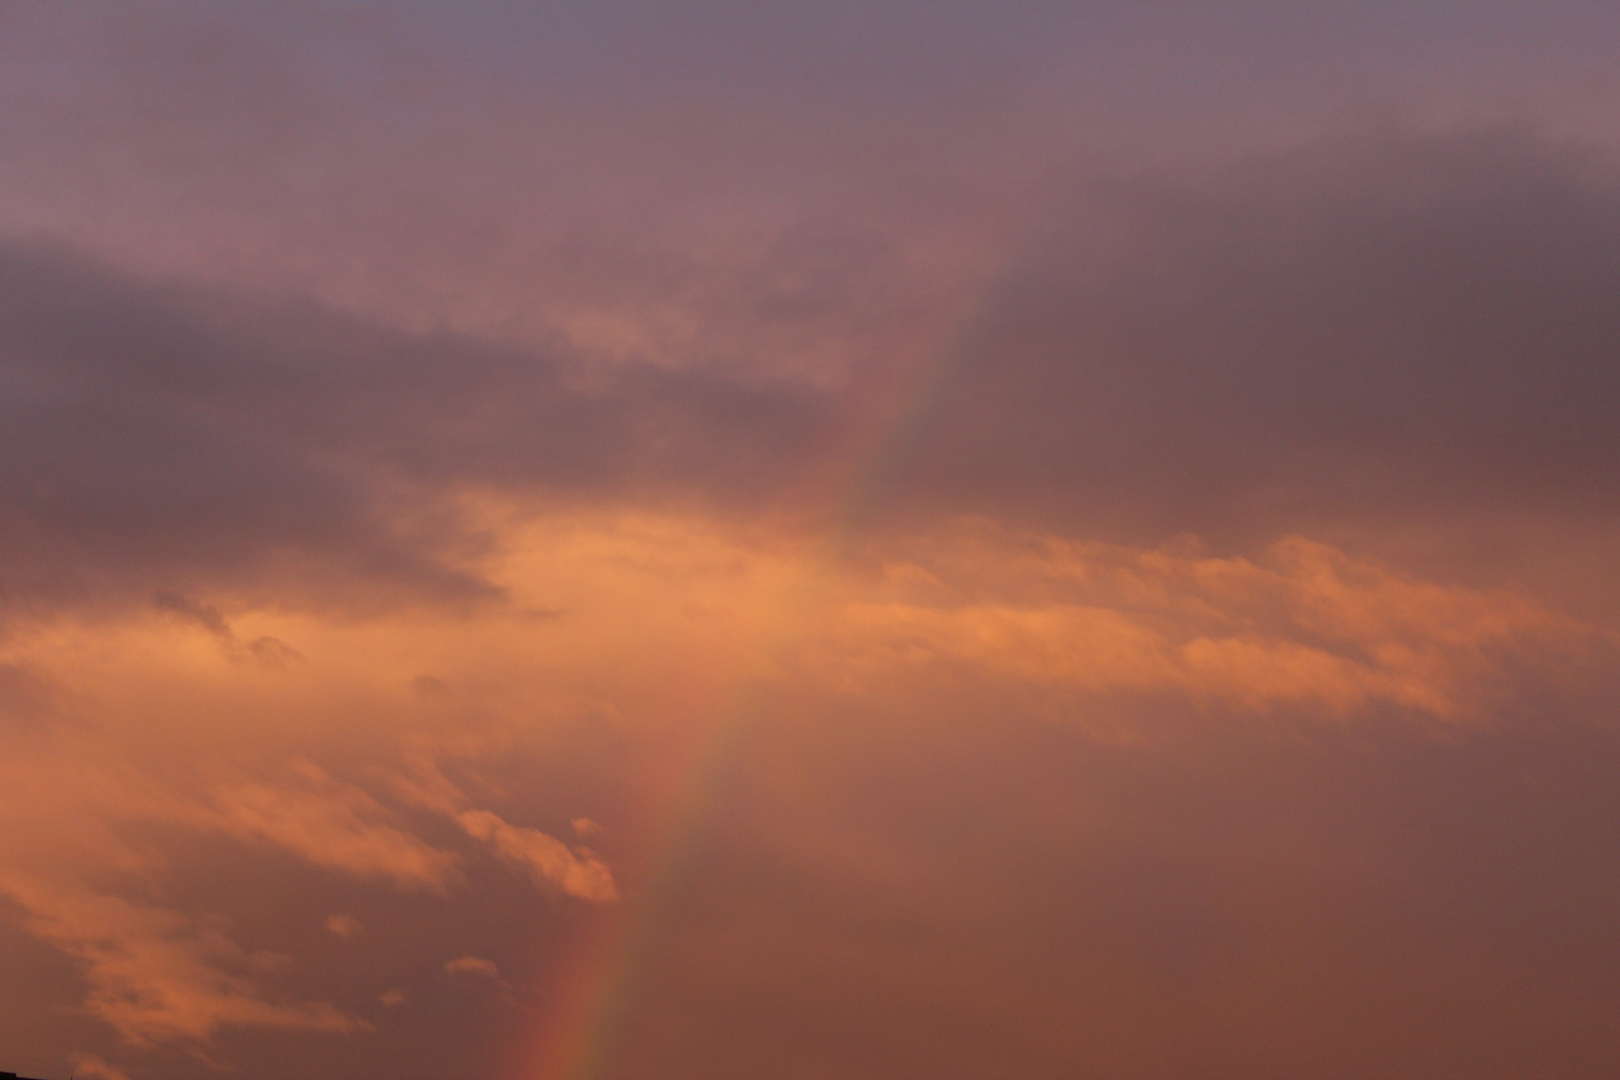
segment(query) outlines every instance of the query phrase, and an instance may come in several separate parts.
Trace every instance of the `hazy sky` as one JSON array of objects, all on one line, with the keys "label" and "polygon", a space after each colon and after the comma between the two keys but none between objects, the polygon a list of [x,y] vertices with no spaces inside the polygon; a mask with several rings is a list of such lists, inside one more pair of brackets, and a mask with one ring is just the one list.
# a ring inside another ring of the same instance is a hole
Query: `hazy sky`
[{"label": "hazy sky", "polygon": [[0,1070],[92,1080],[1116,1080],[1564,1080],[1620,1067],[1620,12],[1612,3],[908,3],[0,2]]}]

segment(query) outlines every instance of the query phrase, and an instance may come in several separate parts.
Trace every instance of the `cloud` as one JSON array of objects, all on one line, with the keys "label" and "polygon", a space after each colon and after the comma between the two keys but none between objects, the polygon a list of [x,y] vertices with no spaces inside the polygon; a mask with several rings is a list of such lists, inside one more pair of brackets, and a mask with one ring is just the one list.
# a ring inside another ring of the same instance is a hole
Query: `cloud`
[{"label": "cloud", "polygon": [[172,592],[158,592],[153,599],[154,606],[161,610],[168,611],[201,627],[219,640],[229,655],[238,658],[249,658],[271,666],[281,666],[290,661],[300,658],[298,652],[274,637],[260,636],[246,642],[240,641],[217,607],[201,604]]},{"label": "cloud", "polygon": [[129,1074],[123,1070],[110,1064],[95,1054],[75,1053],[70,1058],[74,1077],[84,1077],[88,1080],[132,1080]]},{"label": "cloud", "polygon": [[[297,965],[285,952],[242,946],[230,919],[173,894],[171,845],[193,831],[224,832],[219,812],[195,793],[122,760],[105,744],[94,750],[72,728],[10,751],[6,797],[0,801],[0,891],[18,906],[26,930],[73,960],[82,978],[82,1002],[74,1011],[107,1026],[130,1045],[150,1049],[174,1042],[202,1047],[224,1030],[252,1028],[340,1035],[368,1029],[365,1020],[324,1000],[306,998],[286,982]],[[275,835],[297,853],[322,862],[323,852],[311,849],[313,829],[292,836],[286,820],[269,815],[255,822],[237,819],[233,824],[249,836],[254,828]]]},{"label": "cloud", "polygon": [[597,903],[607,903],[619,899],[609,868],[594,856],[574,850],[555,838],[536,830],[509,824],[492,812],[483,810],[467,810],[457,814],[455,819],[470,836],[486,842],[499,857],[510,864],[527,870],[538,885],[557,889],[567,895]]},{"label": "cloud", "polygon": [[[375,665],[354,648],[316,649],[294,670],[247,667],[174,621],[172,612],[147,608],[128,612],[117,631],[98,621],[15,628],[4,644],[52,682],[78,665],[85,642],[98,641],[94,687],[69,674],[80,689],[64,722],[6,729],[0,801],[0,895],[6,896],[6,932],[21,931],[60,954],[66,971],[51,992],[56,1006],[89,1025],[80,1037],[93,1047],[102,1028],[160,1062],[187,1048],[213,1055],[250,1030],[339,1036],[368,1030],[367,1004],[402,978],[398,972],[371,973],[373,950],[440,949],[454,955],[472,945],[438,933],[443,912],[480,904],[463,885],[525,892],[528,917],[543,925],[549,916],[534,909],[531,880],[547,892],[603,900],[613,888],[603,861],[565,848],[562,860],[547,862],[543,833],[504,825],[525,857],[468,859],[487,842],[370,791],[360,781],[387,793],[399,756],[399,713],[374,732],[352,723],[341,730],[365,751],[360,763],[306,741],[293,726],[320,696],[326,672],[340,669],[346,685],[382,695],[356,709],[375,713],[381,700],[404,710],[445,707],[439,698],[422,705],[390,660]],[[357,964],[357,986],[332,989],[333,971]],[[327,762],[282,756],[290,733],[294,744]],[[458,808],[471,812],[477,804],[446,781]],[[210,751],[192,742],[195,723],[209,729]],[[389,636],[396,631],[387,620],[359,624]],[[354,947],[333,951],[332,935],[354,939]],[[400,911],[417,921],[402,929]],[[210,681],[222,698],[201,690]]]},{"label": "cloud", "polygon": [[[474,564],[490,541],[457,501],[466,486],[591,499],[624,497],[638,491],[761,497],[830,433],[828,409],[813,391],[788,385],[630,364],[614,372],[592,371],[562,348],[518,350],[447,333],[410,335],[306,302],[253,299],[202,288],[146,285],[67,252],[0,244],[0,381],[5,469],[0,469],[0,548],[7,560],[7,589],[21,596],[85,600],[139,587],[226,642],[228,626],[218,609],[187,596],[224,587],[250,594],[269,585],[311,601],[406,593],[468,602],[499,595]],[[262,640],[245,647],[256,654],[276,647]]]},{"label": "cloud", "polygon": [[[432,606],[355,615],[217,607],[232,625],[292,641],[307,660],[279,671],[238,663],[173,613],[142,603],[123,613],[14,625],[4,654],[52,685],[74,685],[74,723],[12,731],[0,767],[0,863],[24,904],[25,927],[84,974],[52,995],[97,1027],[143,1040],[135,1060],[170,1064],[194,1046],[231,1064],[275,1041],[285,1058],[403,1062],[487,1041],[445,990],[444,958],[477,957],[552,1003],[573,963],[556,957],[640,918],[659,883],[670,806],[695,784],[712,803],[704,840],[660,911],[668,950],[647,961],[648,1010],[729,1040],[750,998],[832,1029],[879,1016],[876,1044],[900,1063],[957,1012],[994,1027],[1006,985],[1008,1018],[1072,999],[1114,1022],[1104,1046],[1131,1045],[1128,1010],[1084,986],[1123,986],[1161,1012],[1208,984],[1260,987],[1216,1014],[1238,1020],[1277,987],[1338,1008],[1275,964],[1290,936],[1372,949],[1367,985],[1386,993],[1415,968],[1338,926],[1362,906],[1403,927],[1402,897],[1525,814],[1540,822],[1531,840],[1590,835],[1579,807],[1596,789],[1571,748],[1606,738],[1613,638],[1521,592],[1429,581],[1316,541],[1286,538],[1252,558],[1215,553],[1189,540],[1144,548],[979,520],[852,543],[841,554],[710,516],[563,514],[513,527],[491,575],[514,603],[453,613]],[[1495,904],[1494,867],[1472,865],[1438,888],[1449,903]],[[1518,802],[1474,824],[1445,813],[1535,791],[1521,772],[1546,773],[1545,809]],[[1056,1062],[1094,1062],[1082,1049],[1005,1021]],[[569,608],[568,619],[532,621],[520,612],[540,595]],[[561,839],[583,810],[608,827],[576,844]],[[336,911],[366,928],[340,944],[324,923]],[[1539,894],[1513,901],[1542,919],[1560,906]],[[658,1017],[635,1013],[636,1031],[663,1047]],[[1425,823],[1416,855],[1397,824],[1412,815]],[[419,692],[420,671],[436,671],[448,692]],[[1229,946],[1207,945],[1208,925],[1232,926]],[[1557,984],[1579,1001],[1583,985],[1566,966]],[[1548,738],[1521,768],[1512,746]],[[533,887],[587,903],[536,903]],[[1509,971],[1511,955],[1486,949],[1492,971]],[[1449,771],[1485,754],[1466,784]],[[716,780],[702,761],[727,746]],[[1491,919],[1523,919],[1502,899]]]},{"label": "cloud", "polygon": [[269,842],[312,862],[360,877],[381,878],[402,887],[443,892],[458,876],[457,859],[388,822],[388,813],[375,799],[359,788],[342,786],[317,767],[307,762],[299,764],[300,785],[239,784],[217,787],[209,794],[220,828],[242,838]]},{"label": "cloud", "polygon": [[1620,271],[1620,177],[1611,154],[1550,139],[1522,126],[1423,133],[1392,126],[1325,135],[1292,152],[1255,153],[1228,165],[1173,166],[1078,186],[1069,207],[1054,204],[957,343],[882,498],[898,503],[942,505],[1035,519],[1095,536],[1153,542],[1187,531],[1222,544],[1336,527],[1461,522],[1586,515],[1612,523],[1614,472],[1599,465],[1620,450],[1609,417],[1620,403],[1620,378],[1608,358],[1620,342],[1620,319],[1603,285]]},{"label": "cloud", "polygon": [[468,836],[483,843],[503,862],[525,871],[537,886],[597,904],[612,903],[619,898],[610,867],[586,848],[573,848],[552,836],[535,829],[513,825],[493,811],[472,806],[463,788],[448,778],[441,759],[464,759],[488,752],[497,744],[464,735],[435,744],[432,740],[421,740],[407,752],[409,769],[392,777],[394,789],[403,802],[427,809],[454,822]]},{"label": "cloud", "polygon": [[89,991],[83,1008],[138,1047],[172,1039],[205,1040],[221,1028],[245,1026],[341,1034],[365,1029],[368,1025],[324,1002],[271,1001],[248,974],[262,958],[244,951],[215,926],[166,909],[70,887],[55,887],[10,877],[5,890],[25,906],[32,931],[82,962]]},{"label": "cloud", "polygon": [[1527,662],[1562,671],[1596,673],[1616,643],[1598,627],[1580,624],[1513,592],[1447,587],[1401,577],[1375,562],[1353,559],[1331,546],[1294,537],[1276,542],[1260,560],[1215,557],[1190,546],[1143,550],[1012,532],[981,522],[919,544],[918,559],[888,561],[876,589],[888,597],[866,597],[835,607],[804,663],[855,695],[892,673],[966,665],[1018,687],[1040,686],[1082,696],[1169,694],[1245,713],[1348,717],[1387,706],[1434,721],[1473,723],[1488,719],[1517,667]]},{"label": "cloud", "polygon": [[447,962],[444,966],[444,971],[449,975],[468,974],[477,974],[499,982],[503,981],[499,968],[494,962],[486,958],[470,956],[463,956]]},{"label": "cloud", "polygon": [[169,611],[201,627],[214,636],[226,640],[235,639],[230,626],[215,606],[201,604],[172,592],[157,592],[153,598],[153,605],[160,610]]},{"label": "cloud", "polygon": [[[490,506],[530,513],[538,503],[769,510],[779,523],[841,512],[852,466],[866,494],[862,522],[912,528],[965,513],[988,513],[1119,542],[1155,544],[1184,531],[1248,551],[1294,532],[1392,548],[1388,536],[1423,529],[1441,532],[1455,551],[1528,521],[1610,520],[1613,478],[1593,464],[1616,452],[1607,416],[1620,406],[1620,385],[1608,360],[1620,331],[1601,286],[1620,270],[1620,243],[1607,225],[1620,205],[1620,178],[1602,154],[1553,141],[1525,129],[1343,132],[1291,153],[1262,154],[1222,167],[1073,180],[1071,194],[1042,207],[997,281],[963,281],[915,312],[916,342],[884,348],[896,359],[816,382],[773,374],[759,365],[609,360],[561,336],[505,345],[469,333],[409,332],[314,302],[177,283],[153,284],[61,248],[8,242],[0,253],[0,546],[8,590],[41,603],[145,593],[219,636],[227,609],[197,598],[226,593],[304,603],[488,602],[502,596],[486,573],[499,542]],[[862,351],[888,331],[853,323],[826,347]],[[272,661],[288,646],[264,638],[233,647]],[[815,260],[868,259],[860,242],[820,251]]]}]

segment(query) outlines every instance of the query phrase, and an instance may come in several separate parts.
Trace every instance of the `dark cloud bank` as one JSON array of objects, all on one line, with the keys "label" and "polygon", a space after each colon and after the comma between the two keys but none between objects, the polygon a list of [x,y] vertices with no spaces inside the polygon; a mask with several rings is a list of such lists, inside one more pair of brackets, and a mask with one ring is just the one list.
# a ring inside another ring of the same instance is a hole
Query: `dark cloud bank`
[{"label": "dark cloud bank", "polygon": [[11,589],[23,595],[159,585],[176,575],[213,587],[238,588],[312,572],[329,587],[337,577],[451,599],[474,597],[489,587],[456,566],[481,544],[446,500],[460,490],[482,488],[568,500],[670,498],[698,493],[755,502],[825,443],[832,416],[826,404],[805,391],[640,365],[599,373],[565,350],[520,353],[452,335],[410,335],[302,302],[258,300],[181,287],[138,284],[63,251],[12,244],[0,256],[0,316],[5,384],[0,512]]},{"label": "dark cloud bank", "polygon": [[[1605,159],[1516,130],[1443,135],[1363,134],[1214,171],[1085,185],[1069,205],[1052,206],[935,373],[924,373],[918,412],[890,420],[902,449],[887,462],[871,507],[874,521],[985,512],[1092,535],[1152,542],[1186,531],[1237,545],[1294,530],[1332,533],[1336,524],[1550,517],[1609,522],[1617,493],[1620,326],[1620,183]],[[484,588],[463,566],[479,547],[445,497],[479,488],[569,502],[634,500],[760,509],[800,498],[805,480],[857,430],[871,369],[833,391],[706,366],[596,365],[566,346],[524,351],[451,334],[409,334],[306,303],[135,282],[65,251],[12,241],[0,256],[0,361],[4,372],[0,502],[8,588],[14,595],[98,588],[135,579],[145,589],[181,573],[220,585],[296,569],[453,595]]]},{"label": "dark cloud bank", "polygon": [[1620,187],[1610,164],[1515,130],[1424,137],[1374,132],[1206,174],[1107,184],[1031,244],[1029,258],[1007,276],[966,342],[921,439],[912,473],[917,486],[946,498],[1004,504],[1016,512],[1042,504],[1073,520],[1140,534],[1271,532],[1348,519],[1505,512],[1606,514],[1616,492],[1614,408],[1620,403],[1620,309],[1612,301],[1620,263]]}]

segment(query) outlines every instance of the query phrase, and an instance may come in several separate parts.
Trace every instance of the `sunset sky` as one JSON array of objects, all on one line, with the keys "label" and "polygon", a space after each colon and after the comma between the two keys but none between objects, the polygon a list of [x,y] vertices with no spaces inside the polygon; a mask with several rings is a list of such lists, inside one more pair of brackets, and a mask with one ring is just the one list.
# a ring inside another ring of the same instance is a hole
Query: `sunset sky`
[{"label": "sunset sky", "polygon": [[1565,1080],[1620,1076],[1620,7],[1600,0],[537,2],[513,0],[0,0],[0,1071],[90,1080]]}]

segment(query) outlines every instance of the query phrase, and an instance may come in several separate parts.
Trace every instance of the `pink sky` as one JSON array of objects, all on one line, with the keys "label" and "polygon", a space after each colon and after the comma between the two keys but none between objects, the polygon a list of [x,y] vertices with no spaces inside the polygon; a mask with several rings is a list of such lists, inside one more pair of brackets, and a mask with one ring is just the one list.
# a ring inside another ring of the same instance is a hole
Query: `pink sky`
[{"label": "pink sky", "polygon": [[711,4],[20,3],[0,3],[0,1070],[97,1080],[429,1080],[947,1080],[1609,1077],[1620,1068],[1620,803],[1620,428],[1620,84],[1611,61],[1620,15],[1608,4],[822,3],[768,10]]}]

